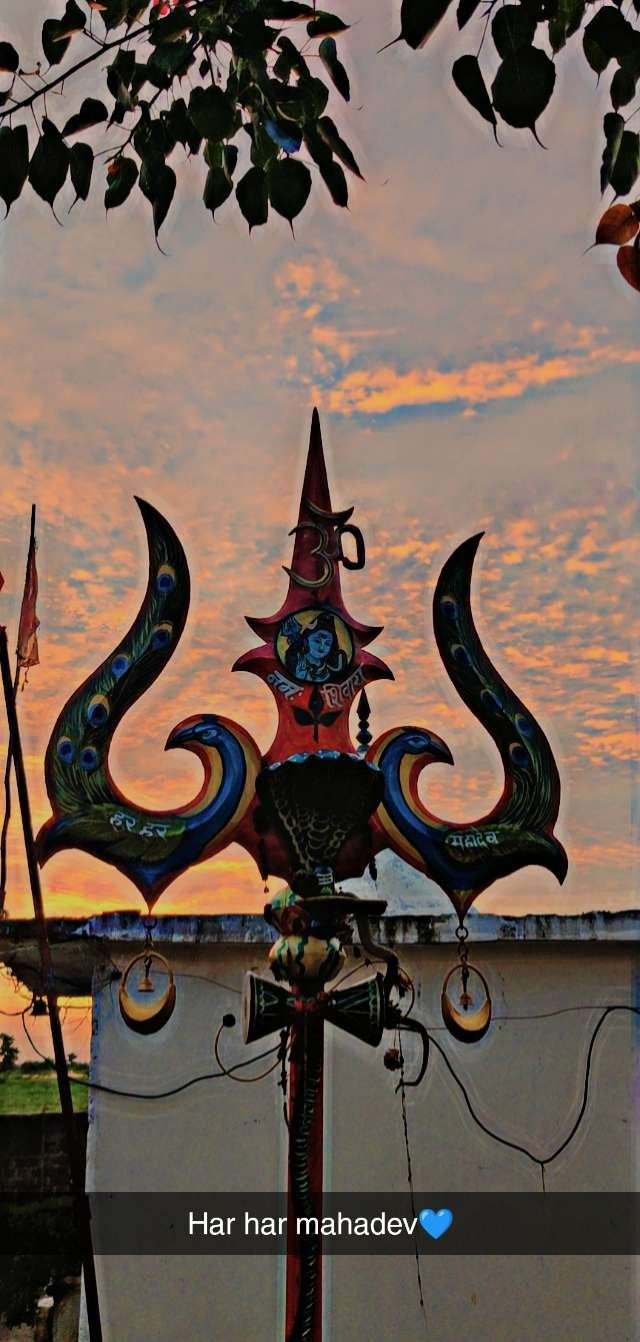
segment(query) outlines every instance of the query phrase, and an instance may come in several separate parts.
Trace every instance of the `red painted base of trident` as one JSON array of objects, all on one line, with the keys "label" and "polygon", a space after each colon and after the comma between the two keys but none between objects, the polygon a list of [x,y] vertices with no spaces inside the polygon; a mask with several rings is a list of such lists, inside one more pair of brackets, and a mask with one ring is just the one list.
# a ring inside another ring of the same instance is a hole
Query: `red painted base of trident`
[{"label": "red painted base of trident", "polygon": [[324,1021],[309,1014],[301,1023],[292,1026],[289,1074],[289,1128],[285,1342],[322,1342],[322,1248],[319,1234],[297,1234],[297,1218],[302,1217],[322,1218],[323,1150],[323,1091]]}]

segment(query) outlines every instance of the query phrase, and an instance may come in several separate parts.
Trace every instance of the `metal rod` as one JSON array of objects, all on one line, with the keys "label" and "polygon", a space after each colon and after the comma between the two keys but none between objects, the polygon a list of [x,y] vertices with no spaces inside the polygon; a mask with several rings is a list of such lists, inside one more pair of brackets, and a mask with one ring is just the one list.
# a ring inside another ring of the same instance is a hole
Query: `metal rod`
[{"label": "metal rod", "polygon": [[292,1027],[289,1073],[289,1133],[285,1342],[322,1342],[322,1243],[320,1234],[297,1232],[297,1217],[322,1217],[323,1153],[323,1095],[324,1021],[310,1013]]},{"label": "metal rod", "polygon": [[6,628],[0,625],[0,664],[23,830],[36,927],[40,953],[43,985],[49,1016],[61,1108],[64,1122],[75,1204],[81,1238],[83,1268],[90,1342],[103,1342],[92,1243],[89,1202],[84,1189],[84,1171],[77,1144],[71,1090],[54,982],[53,967],[34,843],[29,796],[23,757],[10,664]]},{"label": "metal rod", "polygon": [[[4,778],[5,806],[0,842],[0,918],[6,916],[5,909],[7,874],[7,847],[8,831],[11,814],[11,780],[12,758],[12,744],[10,739],[8,745]],[[30,535],[25,572],[25,580],[23,592],[23,604],[28,580],[30,563],[35,542],[36,512],[36,503],[31,506],[30,529]],[[16,651],[16,665],[13,683],[14,701],[19,687],[20,667],[19,658]]]}]

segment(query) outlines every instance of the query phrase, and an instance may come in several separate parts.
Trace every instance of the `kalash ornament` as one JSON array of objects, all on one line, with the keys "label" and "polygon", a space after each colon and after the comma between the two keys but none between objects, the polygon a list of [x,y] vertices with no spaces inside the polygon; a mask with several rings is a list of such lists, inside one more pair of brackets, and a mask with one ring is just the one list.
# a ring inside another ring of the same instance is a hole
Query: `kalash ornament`
[{"label": "kalash ornament", "polygon": [[[177,646],[189,609],[189,571],[183,548],[165,518],[138,499],[149,543],[149,582],[140,611],[126,637],[66,703],[53,730],[46,758],[46,782],[53,813],[37,837],[41,863],[64,848],[79,848],[114,865],[134,882],[148,905],[146,948],[129,966],[120,986],[120,1008],[128,1026],[150,1034],[170,1017],[176,998],[171,966],[152,949],[153,907],[164,889],[191,865],[211,858],[233,841],[251,853],[263,878],[281,877],[289,887],[265,906],[265,917],[278,934],[269,956],[272,977],[247,974],[243,997],[243,1031],[247,1043],[280,1030],[289,1042],[289,1198],[298,1215],[317,1215],[322,1196],[322,1094],[324,1022],[328,1022],[377,1047],[385,1029],[414,1031],[422,1038],[423,1058],[415,1084],[423,1076],[429,1051],[427,1030],[402,1005],[410,984],[394,952],[373,942],[369,919],[385,911],[385,900],[358,898],[341,883],[375,868],[376,853],[388,848],[442,888],[458,915],[458,960],[447,973],[441,995],[443,1021],[455,1038],[471,1043],[485,1035],[491,1020],[490,992],[482,972],[469,963],[465,917],[475,898],[495,881],[531,864],[547,867],[562,882],[567,871],[567,855],[553,833],[561,793],[552,749],[538,723],[493,667],[476,633],[470,606],[471,574],[480,534],[465,541],[446,561],[436,585],[432,609],[435,638],[444,667],[458,694],[498,746],[504,770],[504,789],[494,808],[473,824],[448,822],[430,813],[418,794],[418,777],[429,764],[454,762],[446,744],[435,732],[414,726],[394,727],[372,741],[366,688],[372,681],[393,678],[388,666],[367,649],[382,630],[357,622],[346,609],[341,592],[341,567],[357,572],[365,566],[365,543],[349,509],[334,511],[329,494],[318,415],[315,410],[285,602],[274,616],[247,619],[261,644],[239,658],[233,670],[255,673],[269,686],[279,711],[276,737],[264,757],[245,727],[211,712],[188,717],[171,732],[166,749],[181,747],[198,755],[204,770],[203,786],[190,805],[168,811],[144,810],[122,794],[109,771],[109,747],[125,711],[153,684]],[[289,1235],[288,1247],[286,1342],[321,1342],[321,1249],[317,1237]],[[386,971],[331,989],[356,931],[366,960],[384,964]],[[350,713],[357,699],[358,749],[350,736]],[[398,1067],[398,1049],[387,1050],[388,1067]],[[136,990],[134,965],[144,968]]]}]

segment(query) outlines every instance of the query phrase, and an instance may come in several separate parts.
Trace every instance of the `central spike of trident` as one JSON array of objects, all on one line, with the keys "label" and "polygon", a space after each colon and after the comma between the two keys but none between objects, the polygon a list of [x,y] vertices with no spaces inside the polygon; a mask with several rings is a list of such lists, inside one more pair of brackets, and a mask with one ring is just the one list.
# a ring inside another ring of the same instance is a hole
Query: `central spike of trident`
[{"label": "central spike of trident", "polygon": [[[413,1029],[423,1037],[423,1075],[429,1046],[425,1029],[400,1005],[409,982],[393,953],[375,944],[368,919],[383,912],[385,901],[355,897],[337,883],[372,870],[376,853],[388,847],[444,890],[458,913],[459,960],[448,972],[441,992],[444,1023],[459,1040],[478,1040],[490,1026],[491,1000],[485,977],[469,963],[465,916],[476,896],[493,882],[531,863],[546,867],[563,881],[567,855],[553,834],[560,798],[559,776],[549,744],[538,723],[493,667],[477,636],[470,605],[471,572],[480,535],[461,544],[445,563],[435,588],[433,610],[435,638],[445,669],[461,698],[496,743],[504,766],[504,788],[494,807],[473,824],[448,822],[433,815],[419,797],[418,778],[428,764],[454,762],[443,739],[419,726],[394,727],[372,741],[366,687],[374,680],[393,678],[386,664],[366,650],[382,630],[355,621],[346,610],[341,591],[341,566],[358,572],[366,564],[363,536],[351,520],[353,509],[333,510],[329,493],[318,414],[314,414],[285,602],[272,617],[247,619],[261,643],[238,659],[233,668],[258,675],[271,689],[279,711],[276,737],[264,757],[245,728],[214,713],[188,717],[171,732],[166,748],[184,747],[198,755],[204,770],[203,786],[190,805],[167,811],[144,810],[120,791],[109,770],[109,744],[124,714],[160,674],[180,639],[189,606],[189,571],[183,548],[168,522],[146,502],[138,501],[149,541],[149,581],[139,614],[119,645],[67,701],[54,728],[46,755],[46,782],[53,813],[37,837],[41,863],[63,848],[79,848],[114,865],[135,883],[149,907],[142,983],[146,1001],[135,1001],[126,974],[119,999],[126,1023],[145,1034],[160,1027],[172,1012],[176,994],[169,964],[151,950],[151,911],[163,890],[191,865],[212,857],[233,841],[251,853],[263,878],[282,877],[289,886],[266,905],[265,918],[279,933],[269,955],[272,977],[246,976],[242,1023],[247,1043],[278,1031],[288,1036],[289,1230],[287,1251],[286,1342],[321,1342],[321,1239],[295,1234],[296,1217],[320,1215],[322,1194],[323,1050],[325,1021],[376,1047],[386,1029]],[[345,988],[334,984],[356,930],[364,955],[386,968]],[[350,711],[357,699],[359,750],[350,737]],[[159,963],[165,985],[153,995]]]}]

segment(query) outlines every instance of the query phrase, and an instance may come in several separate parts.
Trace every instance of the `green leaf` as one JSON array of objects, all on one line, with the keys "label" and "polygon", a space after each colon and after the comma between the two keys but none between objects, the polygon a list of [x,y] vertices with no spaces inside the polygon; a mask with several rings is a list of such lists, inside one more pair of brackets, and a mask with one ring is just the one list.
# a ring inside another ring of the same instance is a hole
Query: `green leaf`
[{"label": "green leaf", "polygon": [[204,139],[223,140],[233,133],[235,121],[235,106],[222,90],[216,86],[210,86],[206,88],[198,87],[193,89],[189,103],[189,117]]},{"label": "green leaf", "polygon": [[481,2],[481,0],[459,0],[457,11],[457,18],[458,28],[461,30],[471,18]]},{"label": "green leaf", "polygon": [[60,63],[64,56],[71,42],[71,36],[63,33],[59,20],[49,19],[43,22],[41,38],[42,47],[45,58],[50,66]]},{"label": "green leaf", "polygon": [[586,7],[586,0],[556,0],[555,12],[549,19],[549,38],[554,54],[564,47],[567,38],[573,35],[581,26],[584,18]]},{"label": "green leaf", "polygon": [[75,200],[80,199],[84,201],[88,197],[91,181],[94,158],[92,149],[87,143],[77,142],[70,148],[70,178],[76,194]]},{"label": "green leaf", "polygon": [[452,75],[455,85],[473,108],[488,122],[492,125],[497,139],[497,123],[496,118],[480,67],[477,57],[469,54],[456,59],[452,68]]},{"label": "green leaf", "polygon": [[610,176],[614,166],[620,146],[625,125],[623,117],[615,113],[607,113],[604,117],[603,125],[605,136],[605,147],[603,152],[600,176],[600,185],[601,191],[603,194],[610,181]]},{"label": "green leaf", "polygon": [[19,197],[27,179],[29,168],[29,145],[27,127],[21,124],[14,129],[7,127],[0,127],[0,197],[4,201],[7,216],[12,205]]},{"label": "green leaf", "polygon": [[173,140],[188,148],[191,155],[199,152],[202,142],[202,137],[191,121],[188,114],[186,104],[182,97],[174,101],[166,116],[167,121]]},{"label": "green leaf", "polygon": [[281,21],[295,21],[313,17],[316,12],[314,7],[303,3],[297,3],[297,0],[265,0],[263,7],[263,13],[266,18]]},{"label": "green leaf", "polygon": [[337,90],[346,101],[350,101],[350,87],[348,75],[337,55],[337,47],[335,41],[332,37],[327,37],[320,43],[319,50],[320,58]]},{"label": "green leaf", "polygon": [[586,59],[593,70],[598,74],[603,73],[612,58],[622,61],[630,47],[633,30],[614,5],[609,4],[602,7],[585,28],[583,35],[583,47]]},{"label": "green leaf", "polygon": [[317,129],[319,134],[333,152],[349,170],[362,180],[364,180],[356,160],[350,148],[340,136],[336,127],[330,117],[324,116],[317,121]]},{"label": "green leaf", "polygon": [[18,70],[20,66],[20,60],[19,55],[15,48],[8,42],[0,42],[0,72],[5,72],[15,74]]},{"label": "green leaf", "polygon": [[64,184],[68,173],[70,156],[68,148],[64,142],[60,132],[48,118],[44,118],[42,124],[42,132],[29,166],[29,181],[34,190],[52,209],[56,196]]},{"label": "green leaf", "polygon": [[624,130],[622,135],[618,152],[610,174],[610,183],[617,196],[625,196],[631,192],[640,173],[640,135],[636,132]]},{"label": "green leaf", "polygon": [[495,111],[508,125],[518,128],[529,128],[536,136],[536,122],[546,107],[552,95],[555,83],[555,67],[550,58],[538,47],[523,48],[503,61],[498,70],[492,86],[492,98]]},{"label": "green leaf", "polygon": [[152,12],[152,24],[149,34],[149,41],[152,45],[156,46],[174,42],[192,29],[192,18],[189,12],[180,4],[165,16],[154,21]]},{"label": "green leaf", "polygon": [[323,36],[342,33],[351,27],[335,15],[324,12],[320,12],[307,25],[307,33],[309,37]]},{"label": "green leaf", "polygon": [[183,76],[186,72],[196,61],[190,45],[186,40],[178,40],[172,43],[156,48],[147,63],[147,71],[152,83],[160,79],[162,88],[175,78]]},{"label": "green leaf", "polygon": [[451,0],[402,0],[401,11],[401,28],[400,39],[405,41],[414,51],[423,47],[430,36],[440,22],[449,7]]},{"label": "green leaf", "polygon": [[69,118],[61,132],[63,137],[70,136],[108,119],[108,110],[101,101],[88,97],[83,100],[80,110]]},{"label": "green leaf", "polygon": [[139,177],[139,185],[142,192],[152,205],[154,229],[156,239],[172,202],[176,186],[176,175],[173,169],[160,157],[153,156],[143,161]]},{"label": "green leaf", "polygon": [[620,107],[628,105],[635,97],[638,74],[633,67],[624,65],[615,72],[611,83],[610,95],[613,108],[617,111]]},{"label": "green leaf", "polygon": [[297,160],[288,158],[277,160],[270,165],[267,174],[267,179],[269,200],[273,208],[290,223],[300,213],[307,201],[311,187],[311,175],[307,166]]},{"label": "green leaf", "polygon": [[249,226],[249,232],[255,226],[260,226],[266,223],[268,215],[268,196],[266,175],[262,168],[254,165],[243,177],[236,187],[236,196],[241,211]]},{"label": "green leaf", "polygon": [[138,167],[133,159],[121,157],[112,162],[109,167],[116,170],[108,174],[108,184],[105,191],[104,202],[107,211],[124,203],[130,194],[138,178]]},{"label": "green leaf", "polygon": [[259,56],[269,48],[275,40],[277,35],[277,30],[267,25],[262,15],[255,12],[246,12],[233,21],[229,40],[234,56],[248,59],[252,59]]},{"label": "green leaf", "polygon": [[311,156],[318,166],[332,163],[332,152],[326,140],[319,134],[316,126],[310,123],[305,126],[303,133],[304,142]]},{"label": "green leaf", "polygon": [[232,185],[222,167],[211,167],[207,175],[203,195],[204,206],[211,211],[213,217],[215,218],[215,211],[222,206],[232,193]]},{"label": "green leaf", "polygon": [[264,168],[278,155],[278,147],[260,123],[256,122],[250,126],[249,132],[251,140],[251,162],[256,166]]},{"label": "green leaf", "polygon": [[64,17],[59,21],[61,29],[65,34],[70,35],[81,32],[85,29],[86,23],[86,15],[76,0],[67,0]]},{"label": "green leaf", "polygon": [[73,35],[84,30],[86,23],[86,15],[75,0],[68,0],[63,18],[45,20],[42,29],[42,46],[45,57],[50,65],[58,64],[63,58],[67,50]]},{"label": "green leaf", "polygon": [[289,78],[291,73],[295,72],[301,79],[309,76],[309,67],[293,42],[286,35],[278,38],[277,43],[280,53],[273,67],[273,73],[278,79],[282,79],[286,82]]},{"label": "green leaf", "polygon": [[506,59],[523,48],[531,46],[537,25],[536,19],[520,5],[508,4],[497,10],[491,26],[494,44],[498,53],[502,59]]},{"label": "green leaf", "polygon": [[[305,121],[316,121],[323,113],[327,105],[329,94],[327,86],[320,79],[313,77],[308,79],[300,80],[298,87],[303,99],[303,114]],[[281,105],[284,112],[284,104]],[[292,115],[291,110],[288,115]]]},{"label": "green leaf", "polygon": [[335,204],[345,208],[348,204],[348,187],[346,178],[343,170],[339,163],[331,160],[319,165],[320,174],[332,197]]}]

